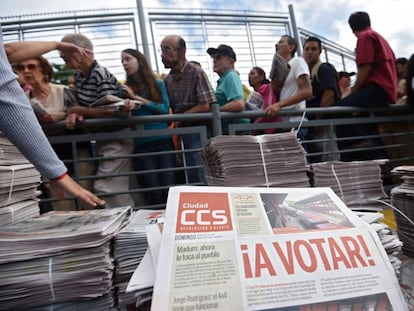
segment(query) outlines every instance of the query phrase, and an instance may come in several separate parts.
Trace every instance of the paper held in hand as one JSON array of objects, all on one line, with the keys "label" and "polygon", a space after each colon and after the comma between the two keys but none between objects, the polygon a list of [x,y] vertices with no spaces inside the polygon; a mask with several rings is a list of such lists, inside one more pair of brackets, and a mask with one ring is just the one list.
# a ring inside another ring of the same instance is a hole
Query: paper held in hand
[{"label": "paper held in hand", "polygon": [[117,110],[120,108],[119,107],[127,105],[128,101],[135,103],[135,109],[139,109],[143,103],[139,101],[130,99],[125,99],[112,95],[105,95],[96,101],[92,103],[89,107],[92,108],[96,108],[110,110]]}]

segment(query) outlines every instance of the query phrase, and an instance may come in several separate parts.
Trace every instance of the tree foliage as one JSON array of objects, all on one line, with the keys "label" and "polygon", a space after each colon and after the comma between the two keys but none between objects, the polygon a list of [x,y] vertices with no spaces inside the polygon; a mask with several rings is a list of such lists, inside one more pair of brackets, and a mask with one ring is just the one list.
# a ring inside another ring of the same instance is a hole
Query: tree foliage
[{"label": "tree foliage", "polygon": [[74,75],[75,71],[73,69],[69,69],[66,65],[67,64],[52,64],[54,73],[54,76],[52,80],[52,83],[60,84],[64,84],[67,85],[68,83],[68,77]]}]

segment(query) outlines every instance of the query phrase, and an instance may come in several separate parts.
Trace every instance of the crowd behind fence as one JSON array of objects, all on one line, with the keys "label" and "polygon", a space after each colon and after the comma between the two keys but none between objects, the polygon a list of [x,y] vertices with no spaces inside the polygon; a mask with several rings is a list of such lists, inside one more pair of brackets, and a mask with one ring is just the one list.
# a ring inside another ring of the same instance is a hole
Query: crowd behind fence
[{"label": "crowd behind fence", "polygon": [[[83,176],[79,175],[79,164],[87,162],[94,163],[103,159],[108,159],[98,155],[89,157],[79,157],[77,151],[79,144],[95,142],[101,140],[167,135],[171,136],[195,133],[199,136],[204,147],[210,138],[221,134],[221,121],[227,119],[246,117],[254,119],[264,114],[259,111],[248,111],[240,113],[223,113],[213,105],[212,112],[192,114],[178,114],[159,116],[131,117],[124,119],[86,119],[79,128],[84,130],[84,134],[53,136],[49,137],[51,143],[56,146],[63,143],[71,143],[73,154],[73,158],[64,162],[69,165],[73,165],[73,176],[77,181],[93,180],[98,177],[94,174]],[[405,125],[405,130],[399,132],[381,133],[377,136],[338,138],[334,135],[331,135],[324,139],[334,145],[341,140],[353,140],[358,139],[362,141],[374,138],[382,139],[383,144],[379,146],[363,147],[344,150],[328,149],[325,153],[308,151],[306,157],[310,166],[324,154],[326,159],[337,158],[338,154],[349,152],[360,151],[369,153],[376,149],[384,150],[385,154],[390,155],[389,160],[383,168],[383,179],[385,188],[392,188],[398,181],[389,174],[392,168],[401,165],[414,165],[414,114],[409,114],[404,107],[395,106],[384,109],[366,109],[350,107],[311,108],[306,110],[306,115],[316,114],[324,115],[324,119],[305,121],[300,126],[310,128],[318,126],[329,127],[331,134],[335,133],[335,127],[339,125],[354,126],[358,124],[391,124]],[[233,124],[229,126],[229,135],[234,135],[267,128],[276,128],[282,130],[298,129],[299,122],[292,122]],[[148,208],[161,208],[165,205],[149,206],[142,198],[145,192],[155,190],[154,188],[140,188],[134,181],[137,175],[155,172],[150,170],[140,171],[131,170],[122,174],[130,176],[131,181],[130,189],[122,193],[129,193],[135,200],[135,209]],[[177,184],[191,184],[186,177],[189,171],[201,168],[196,166],[186,166],[184,154],[186,153],[201,150],[186,150],[180,148],[163,153],[174,153],[178,161],[176,166],[170,169],[177,175]],[[143,124],[158,121],[171,123],[177,121],[205,121],[208,126],[194,126],[153,130],[145,130]],[[92,129],[97,126],[108,125],[122,125],[128,124],[135,129],[125,132],[124,137],[119,137],[119,132],[106,133],[100,132],[94,133]],[[351,112],[368,112],[369,116],[361,117],[344,117]],[[310,150],[309,146],[320,141],[316,140],[305,140],[301,142],[305,150]],[[125,158],[137,158],[147,155],[157,155],[156,153],[126,154]],[[404,156],[392,153],[396,150],[408,150]],[[55,201],[50,198],[43,198],[41,203],[45,204]],[[97,193],[105,199],[105,195],[119,194],[119,193]],[[293,115],[288,111],[282,111],[280,115],[285,116]],[[64,127],[63,122],[47,127]],[[198,183],[191,185],[203,185]],[[295,114],[302,114],[302,111]],[[78,208],[83,208],[78,204]]]}]

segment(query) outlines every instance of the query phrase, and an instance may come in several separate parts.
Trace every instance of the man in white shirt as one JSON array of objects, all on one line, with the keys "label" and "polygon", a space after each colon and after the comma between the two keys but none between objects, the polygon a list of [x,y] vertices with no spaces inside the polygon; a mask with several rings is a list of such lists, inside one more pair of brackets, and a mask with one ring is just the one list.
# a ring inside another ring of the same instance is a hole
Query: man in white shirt
[{"label": "man in white shirt", "polygon": [[[276,45],[276,52],[285,59],[289,63],[290,69],[289,73],[283,85],[280,96],[279,101],[273,104],[266,109],[265,112],[268,118],[272,118],[277,115],[281,109],[302,110],[306,110],[306,99],[312,96],[312,88],[310,80],[310,75],[308,65],[302,57],[294,57],[297,48],[297,44],[296,40],[288,35],[283,35]],[[282,121],[300,121],[302,117],[300,116],[291,116],[282,118]],[[302,140],[306,137],[307,129],[301,128],[297,134],[298,138]]]}]

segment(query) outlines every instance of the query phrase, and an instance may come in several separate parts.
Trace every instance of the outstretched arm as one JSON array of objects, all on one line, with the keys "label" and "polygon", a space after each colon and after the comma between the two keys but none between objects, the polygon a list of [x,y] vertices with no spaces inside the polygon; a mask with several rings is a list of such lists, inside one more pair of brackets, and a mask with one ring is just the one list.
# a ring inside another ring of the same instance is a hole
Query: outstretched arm
[{"label": "outstretched arm", "polygon": [[78,52],[83,56],[93,52],[91,51],[77,46],[71,43],[66,42],[52,41],[19,41],[15,42],[4,43],[4,47],[9,61],[11,63],[19,62],[30,58],[34,58],[53,50],[57,50],[64,51],[67,53],[74,53]]}]

